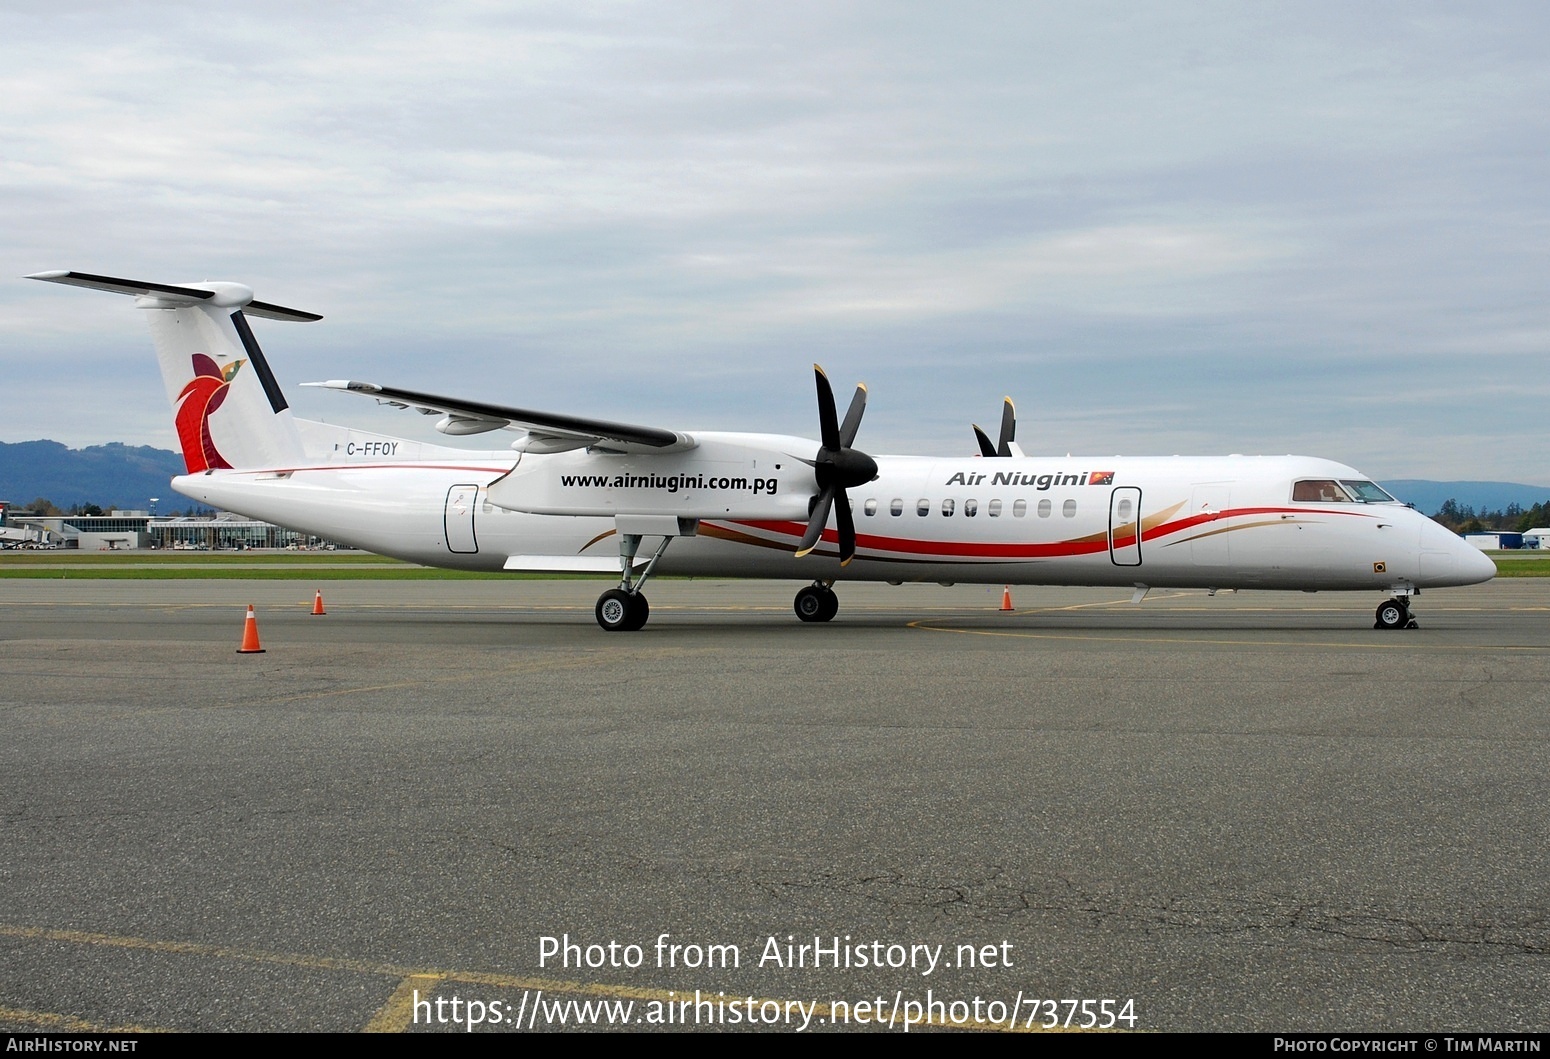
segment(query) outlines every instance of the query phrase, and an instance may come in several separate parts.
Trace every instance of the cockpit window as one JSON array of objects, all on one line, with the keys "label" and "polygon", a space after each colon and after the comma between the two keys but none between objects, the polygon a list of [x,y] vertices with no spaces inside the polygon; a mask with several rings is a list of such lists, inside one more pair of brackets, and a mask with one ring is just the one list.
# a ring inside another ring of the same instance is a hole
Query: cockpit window
[{"label": "cockpit window", "polygon": [[1294,502],[1351,503],[1353,498],[1335,480],[1305,480],[1294,483],[1292,498]]},{"label": "cockpit window", "polygon": [[1371,481],[1351,480],[1342,480],[1341,484],[1362,503],[1397,503],[1397,500],[1380,487]]}]

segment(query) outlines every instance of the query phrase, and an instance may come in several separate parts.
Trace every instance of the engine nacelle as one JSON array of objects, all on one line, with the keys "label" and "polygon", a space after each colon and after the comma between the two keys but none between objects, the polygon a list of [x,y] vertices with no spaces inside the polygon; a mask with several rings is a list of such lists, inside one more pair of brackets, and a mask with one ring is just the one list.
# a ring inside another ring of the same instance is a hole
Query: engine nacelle
[{"label": "engine nacelle", "polygon": [[488,487],[488,502],[507,509],[529,513],[608,517],[624,514],[670,515],[687,518],[807,519],[809,500],[818,489],[809,460],[818,447],[812,440],[776,435],[719,435],[694,432],[695,449],[661,454],[619,454],[592,450],[541,456],[529,453],[513,471]]}]

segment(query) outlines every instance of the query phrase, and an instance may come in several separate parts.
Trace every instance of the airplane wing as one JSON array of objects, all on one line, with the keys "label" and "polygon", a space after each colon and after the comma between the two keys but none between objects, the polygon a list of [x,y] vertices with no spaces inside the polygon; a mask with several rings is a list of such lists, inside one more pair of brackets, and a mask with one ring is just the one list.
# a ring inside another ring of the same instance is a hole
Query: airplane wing
[{"label": "airplane wing", "polygon": [[508,428],[527,430],[527,436],[511,446],[518,451],[540,453],[560,452],[585,447],[645,454],[675,452],[696,448],[697,442],[688,434],[651,427],[606,421],[458,399],[358,381],[332,380],[301,385],[333,389],[375,398],[378,402],[402,408],[412,408],[426,415],[442,414],[444,418],[435,425],[443,433],[461,436]]}]

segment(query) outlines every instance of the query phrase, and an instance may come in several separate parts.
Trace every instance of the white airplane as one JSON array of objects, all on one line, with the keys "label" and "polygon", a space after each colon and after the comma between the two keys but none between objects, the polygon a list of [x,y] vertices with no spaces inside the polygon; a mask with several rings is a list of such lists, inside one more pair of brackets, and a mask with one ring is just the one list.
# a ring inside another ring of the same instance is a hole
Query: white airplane
[{"label": "white airplane", "polygon": [[854,447],[867,393],[859,386],[842,422],[826,376],[816,368],[821,440],[771,434],[671,430],[548,413],[353,381],[311,383],[440,417],[436,428],[453,437],[511,429],[520,434],[507,448],[477,453],[295,418],[249,326],[248,317],[314,322],[319,316],[255,300],[252,289],[232,282],[160,284],[55,270],[28,277],[130,295],[147,316],[188,469],[171,487],[200,502],[413,562],[460,569],[618,573],[621,582],[598,598],[595,617],[605,631],[638,630],[650,613],[642,588],[653,574],[806,579],[793,604],[803,622],[828,622],[839,609],[833,586],[842,580],[1126,587],[1138,603],[1150,588],[1382,591],[1376,627],[1414,628],[1409,601],[1424,588],[1482,583],[1496,574],[1489,558],[1346,465],[1307,457],[1042,458],[1015,449],[1009,400],[997,453],[1012,459],[870,456]]}]

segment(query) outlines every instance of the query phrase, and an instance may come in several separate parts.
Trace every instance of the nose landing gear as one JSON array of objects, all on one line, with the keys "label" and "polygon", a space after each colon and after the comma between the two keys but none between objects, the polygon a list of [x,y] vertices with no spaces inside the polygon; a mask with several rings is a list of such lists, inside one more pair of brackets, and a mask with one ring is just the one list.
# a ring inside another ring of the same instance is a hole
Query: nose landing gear
[{"label": "nose landing gear", "polygon": [[1375,629],[1415,629],[1419,627],[1417,622],[1410,614],[1408,597],[1397,596],[1381,603],[1376,612]]}]

